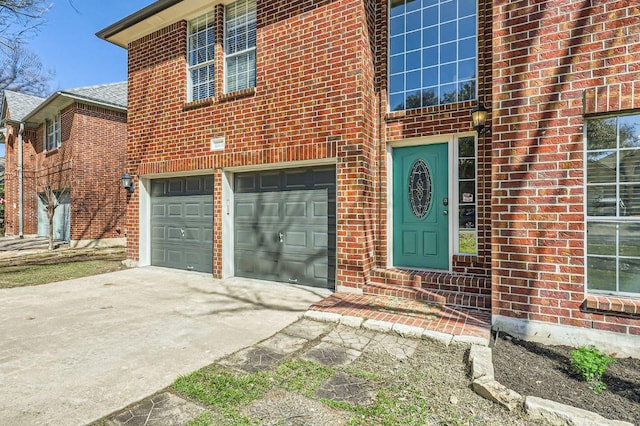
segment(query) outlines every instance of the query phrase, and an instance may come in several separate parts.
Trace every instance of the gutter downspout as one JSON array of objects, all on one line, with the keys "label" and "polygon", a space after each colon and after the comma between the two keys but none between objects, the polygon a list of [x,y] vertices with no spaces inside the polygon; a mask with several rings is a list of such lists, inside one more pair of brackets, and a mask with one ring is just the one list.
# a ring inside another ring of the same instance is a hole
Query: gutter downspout
[{"label": "gutter downspout", "polygon": [[19,229],[19,238],[24,238],[23,229],[23,164],[23,139],[24,125],[21,121],[18,134],[18,205],[19,213],[18,211]]}]

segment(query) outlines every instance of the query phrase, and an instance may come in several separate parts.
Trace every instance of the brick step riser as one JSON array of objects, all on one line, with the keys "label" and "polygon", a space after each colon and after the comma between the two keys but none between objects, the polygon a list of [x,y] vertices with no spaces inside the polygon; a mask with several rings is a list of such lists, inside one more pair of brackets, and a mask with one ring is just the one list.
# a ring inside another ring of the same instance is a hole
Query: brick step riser
[{"label": "brick step riser", "polygon": [[437,289],[420,288],[405,286],[400,286],[374,282],[364,287],[363,291],[365,295],[371,295],[388,296],[420,301],[429,303],[433,303],[477,309],[484,309],[489,310],[491,307],[491,302],[490,295],[455,291],[445,291]]}]

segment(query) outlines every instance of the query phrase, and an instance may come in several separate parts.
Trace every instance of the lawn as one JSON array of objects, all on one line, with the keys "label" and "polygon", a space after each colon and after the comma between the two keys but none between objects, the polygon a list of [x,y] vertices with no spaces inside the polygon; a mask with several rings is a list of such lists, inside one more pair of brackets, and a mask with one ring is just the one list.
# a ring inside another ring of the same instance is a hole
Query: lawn
[{"label": "lawn", "polygon": [[0,271],[0,289],[46,284],[71,279],[117,271],[124,268],[120,260],[90,260],[77,262],[46,265],[32,265],[3,267]]}]

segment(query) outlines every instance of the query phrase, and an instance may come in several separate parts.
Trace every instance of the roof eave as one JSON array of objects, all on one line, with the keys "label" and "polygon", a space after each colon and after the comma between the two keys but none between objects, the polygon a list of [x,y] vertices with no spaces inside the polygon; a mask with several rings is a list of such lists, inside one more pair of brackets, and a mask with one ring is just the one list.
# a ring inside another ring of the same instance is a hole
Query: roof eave
[{"label": "roof eave", "polygon": [[124,48],[128,47],[112,39],[112,37],[157,14],[183,1],[184,0],[158,0],[150,5],[97,32],[95,36]]}]

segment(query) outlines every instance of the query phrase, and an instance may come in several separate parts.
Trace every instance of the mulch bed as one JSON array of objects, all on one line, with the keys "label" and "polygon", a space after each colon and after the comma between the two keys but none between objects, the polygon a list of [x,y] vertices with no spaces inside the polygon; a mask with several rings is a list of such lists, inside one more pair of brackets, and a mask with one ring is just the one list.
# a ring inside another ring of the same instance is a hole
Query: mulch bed
[{"label": "mulch bed", "polygon": [[619,359],[607,369],[602,379],[608,388],[600,394],[594,393],[584,381],[570,369],[570,353],[573,348],[565,346],[549,346],[525,341],[506,335],[500,335],[497,341],[492,342],[494,368],[496,381],[524,396],[535,396],[595,412],[608,419],[621,420],[640,425],[640,359],[627,358]]}]

